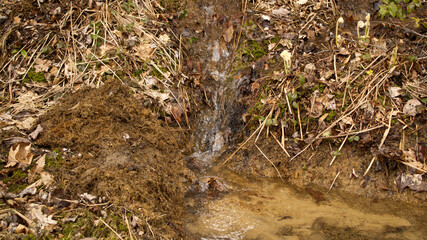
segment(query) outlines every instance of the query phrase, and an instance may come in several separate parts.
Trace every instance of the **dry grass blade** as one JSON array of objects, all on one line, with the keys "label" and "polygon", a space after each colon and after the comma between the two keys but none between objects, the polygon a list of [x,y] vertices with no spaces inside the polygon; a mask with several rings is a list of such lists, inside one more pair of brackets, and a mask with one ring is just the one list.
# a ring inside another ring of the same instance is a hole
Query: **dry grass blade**
[{"label": "dry grass blade", "polygon": [[332,182],[330,187],[329,188],[328,192],[326,193],[330,193],[329,192],[333,187],[333,186],[335,183],[337,179],[341,172],[338,172],[333,180],[333,182]]},{"label": "dry grass blade", "polygon": [[[396,66],[394,66],[373,86],[369,88],[367,86],[365,89],[359,96],[358,98],[358,102],[355,106],[351,108],[349,107],[347,111],[348,112],[344,114],[338,119],[331,124],[321,132],[305,146],[302,150],[292,157],[289,161],[291,161],[297,157],[310,147],[313,143],[317,140],[325,133],[331,129],[342,120],[346,117],[350,116],[353,113],[358,109],[364,104],[367,102],[367,99],[376,88],[377,87],[387,79],[390,74],[395,70]],[[370,86],[375,80],[375,78],[374,78],[368,86]]]},{"label": "dry grass blade", "polygon": [[100,218],[98,218],[101,222],[111,230],[119,239],[123,240],[123,239],[112,227],[103,220]]},{"label": "dry grass blade", "polygon": [[[352,125],[350,129],[348,134],[346,134],[346,136],[339,148],[338,151],[339,152],[340,152],[345,143],[349,136],[352,129],[353,129],[354,125]],[[330,166],[331,166],[337,157],[337,155],[334,155],[334,156],[329,165]]]},{"label": "dry grass blade", "polygon": [[[388,127],[385,131],[382,138],[380,145],[378,147],[379,151],[381,149],[386,139],[391,128],[391,122],[392,118],[396,113],[397,112],[393,111],[389,114],[389,118]],[[363,176],[366,176],[373,164],[376,159],[376,156],[374,156],[371,161]]]},{"label": "dry grass blade", "polygon": [[255,146],[260,152],[270,163],[274,168],[278,174],[278,175],[283,182],[285,182],[280,172],[275,165],[266,155],[255,143]]}]

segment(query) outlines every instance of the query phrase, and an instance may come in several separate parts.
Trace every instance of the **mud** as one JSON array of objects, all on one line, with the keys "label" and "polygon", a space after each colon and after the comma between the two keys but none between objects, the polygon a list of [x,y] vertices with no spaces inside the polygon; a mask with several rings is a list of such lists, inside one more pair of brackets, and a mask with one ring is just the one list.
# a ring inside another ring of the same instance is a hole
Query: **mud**
[{"label": "mud", "polygon": [[189,220],[188,229],[195,234],[194,239],[422,239],[426,232],[422,224],[427,220],[423,213],[427,209],[388,200],[368,200],[357,195],[333,193],[325,194],[319,198],[320,191],[316,190],[315,185],[303,188],[299,188],[289,184],[269,179],[254,179],[248,175],[237,174],[227,171],[222,171],[221,175],[228,180],[229,193],[223,193],[218,196],[202,200],[205,204],[205,208],[201,210]]},{"label": "mud", "polygon": [[[132,97],[129,89],[118,82],[112,81],[97,89],[85,89],[65,98],[57,105],[48,111],[39,121],[45,130],[38,142],[40,146],[53,149],[66,147],[72,150],[72,157],[65,160],[61,165],[53,170],[57,179],[61,184],[65,192],[76,198],[79,194],[88,193],[100,197],[107,197],[110,201],[118,206],[123,206],[148,220],[149,226],[162,237],[168,238],[182,234],[182,223],[185,187],[185,183],[191,180],[191,174],[183,165],[180,143],[181,136],[180,132],[167,126],[163,121],[158,120],[150,110],[143,109],[138,101]],[[149,231],[146,225],[144,230]]]},{"label": "mud", "polygon": [[[342,150],[342,155],[337,158],[331,166],[330,164],[333,157],[332,152],[337,146],[331,142],[327,141],[320,144],[315,151],[308,151],[302,154],[302,156],[291,161],[285,156],[280,146],[273,139],[260,139],[258,145],[271,161],[279,170],[283,178],[295,185],[303,188],[313,184],[322,188],[324,193],[330,188],[335,177],[339,174],[331,190],[345,193],[380,199],[389,199],[416,204],[423,204],[427,199],[425,192],[418,192],[407,189],[400,192],[395,183],[402,173],[407,172],[405,168],[400,166],[393,160],[383,157],[376,161],[370,172],[365,176],[363,176],[372,159],[372,155],[366,153],[370,148],[362,147],[356,143],[348,143]],[[227,167],[243,174],[249,174],[258,177],[271,177],[278,178],[279,176],[272,164],[255,148],[249,146],[242,149],[233,160],[229,163]],[[222,158],[218,160],[218,164],[226,160]]]}]

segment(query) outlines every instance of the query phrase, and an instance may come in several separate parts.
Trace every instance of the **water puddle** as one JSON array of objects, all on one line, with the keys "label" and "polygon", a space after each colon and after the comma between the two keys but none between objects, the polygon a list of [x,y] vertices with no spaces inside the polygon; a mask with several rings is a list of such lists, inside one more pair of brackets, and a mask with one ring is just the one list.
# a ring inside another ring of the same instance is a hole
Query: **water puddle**
[{"label": "water puddle", "polygon": [[344,197],[334,193],[325,194],[321,191],[310,188],[299,190],[282,182],[269,179],[248,179],[227,172],[226,180],[230,180],[227,186],[230,192],[216,194],[206,193],[201,200],[205,207],[195,214],[187,225],[187,230],[198,239],[346,239],[423,239],[426,234],[425,223],[427,219],[424,215],[427,208],[419,208],[391,201],[375,201],[349,196]]}]

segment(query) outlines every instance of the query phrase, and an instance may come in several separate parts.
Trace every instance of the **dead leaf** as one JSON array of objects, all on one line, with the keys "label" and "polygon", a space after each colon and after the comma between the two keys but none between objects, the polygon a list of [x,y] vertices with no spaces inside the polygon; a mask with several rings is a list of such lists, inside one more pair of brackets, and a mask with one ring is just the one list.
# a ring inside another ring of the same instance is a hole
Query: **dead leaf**
[{"label": "dead leaf", "polygon": [[148,90],[143,93],[151,97],[156,100],[158,100],[162,105],[163,103],[163,102],[170,98],[170,93],[168,92],[163,92],[163,93],[158,91],[152,90]]},{"label": "dead leaf", "polygon": [[92,203],[95,203],[95,200],[98,198],[95,196],[87,193],[84,193],[79,195],[83,200],[87,200]]},{"label": "dead leaf", "polygon": [[395,183],[400,193],[401,192],[405,189],[404,188],[408,187],[412,190],[417,191],[427,191],[427,183],[422,181],[422,174],[410,174],[402,173],[402,175],[397,177],[395,181]]},{"label": "dead leaf", "polygon": [[401,95],[400,91],[403,90],[399,87],[390,87],[389,90],[390,97],[394,98],[399,96]]},{"label": "dead leaf", "polygon": [[116,47],[114,45],[110,44],[104,44],[102,45],[101,45],[99,49],[100,49],[100,52],[101,56],[105,56],[107,53],[112,52],[110,53],[115,53],[116,49]]},{"label": "dead leaf", "polygon": [[288,10],[282,7],[278,9],[273,9],[272,12],[272,14],[277,16],[280,17],[284,17],[288,16],[289,12]]},{"label": "dead leaf", "polygon": [[133,48],[135,51],[137,56],[141,59],[145,61],[146,61],[152,58],[152,54],[154,50],[153,48],[152,48],[150,43],[142,43],[137,45]]},{"label": "dead leaf", "polygon": [[31,143],[20,142],[22,143],[18,143],[11,147],[9,152],[7,165],[4,167],[12,167],[18,164],[18,167],[22,166],[26,166],[30,165],[33,157],[33,155],[31,152]]},{"label": "dead leaf", "polygon": [[320,117],[323,111],[323,104],[320,103],[316,101],[313,104],[313,105],[311,109],[310,116],[314,118],[316,118]]},{"label": "dead leaf", "polygon": [[231,41],[233,38],[234,29],[232,25],[230,25],[223,33],[224,40],[228,43],[231,42]]},{"label": "dead leaf", "polygon": [[25,130],[30,130],[34,126],[37,121],[37,119],[32,117],[27,117],[29,118],[26,118],[22,121],[17,121],[16,124],[18,128],[18,129]]},{"label": "dead leaf", "polygon": [[175,105],[173,106],[172,107],[172,113],[175,119],[179,122],[181,122],[181,117],[183,113],[183,110],[182,112],[181,107]]},{"label": "dead leaf", "polygon": [[65,65],[64,63],[64,74],[69,80],[72,76],[73,78],[74,73],[78,72],[77,71],[77,69],[76,65],[73,60],[69,59]]},{"label": "dead leaf", "polygon": [[170,38],[168,34],[164,34],[160,35],[158,39],[163,45],[167,45],[170,40]]},{"label": "dead leaf", "polygon": [[52,219],[53,215],[48,216],[44,214],[43,215],[42,208],[46,206],[35,204],[33,203],[29,205],[28,211],[28,215],[30,219],[37,223],[38,227],[40,227],[42,230],[50,225],[56,225],[57,223],[57,221]]},{"label": "dead leaf", "polygon": [[19,197],[22,198],[26,195],[35,195],[37,192],[37,188],[35,187],[28,187],[26,188],[19,193]]},{"label": "dead leaf", "polygon": [[352,118],[347,116],[348,117],[343,117],[341,121],[346,124],[349,125],[354,125],[354,122]]},{"label": "dead leaf", "polygon": [[49,71],[50,66],[52,66],[52,61],[48,60],[46,60],[38,58],[38,59],[35,60],[34,67],[35,72],[43,72],[45,73]]},{"label": "dead leaf", "polygon": [[407,115],[414,116],[417,114],[417,106],[423,105],[416,99],[412,99],[408,101],[403,108],[403,113]]},{"label": "dead leaf", "polygon": [[41,179],[40,177],[41,184],[45,186],[49,186],[54,182],[54,178],[53,177],[50,173],[46,172],[41,172],[40,175]]},{"label": "dead leaf", "polygon": [[36,166],[33,167],[30,171],[28,175],[28,183],[32,183],[34,181],[36,174],[41,173],[43,171],[45,164],[46,154],[45,154],[41,156],[36,160]]},{"label": "dead leaf", "polygon": [[38,136],[43,130],[42,126],[39,124],[38,124],[36,128],[33,132],[29,134],[29,137],[33,139],[36,139]]},{"label": "dead leaf", "polygon": [[30,230],[25,226],[21,224],[20,224],[16,227],[15,232],[18,234],[29,234],[30,232]]},{"label": "dead leaf", "polygon": [[13,21],[13,25],[19,25],[17,24],[21,23],[21,18],[17,16],[15,17],[14,17]]}]

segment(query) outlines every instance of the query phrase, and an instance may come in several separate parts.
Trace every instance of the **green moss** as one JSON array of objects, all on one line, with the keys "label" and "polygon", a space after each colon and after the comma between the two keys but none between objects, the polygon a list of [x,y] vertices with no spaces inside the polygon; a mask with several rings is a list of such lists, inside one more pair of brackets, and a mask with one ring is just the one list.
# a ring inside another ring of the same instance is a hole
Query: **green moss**
[{"label": "green moss", "polygon": [[28,186],[24,180],[27,179],[28,174],[19,169],[18,169],[14,171],[13,170],[12,176],[5,178],[2,180],[4,184],[6,184],[10,185],[8,190],[13,193],[18,193],[20,192]]},{"label": "green moss", "polygon": [[22,83],[27,83],[32,81],[35,82],[46,82],[46,80],[44,76],[44,72],[35,72],[35,70],[33,68],[29,70],[26,76],[22,81]]},{"label": "green moss", "polygon": [[245,58],[250,61],[254,61],[260,58],[268,53],[268,46],[265,44],[256,41],[250,40],[246,42],[245,42],[241,48],[238,51],[237,57],[243,60],[245,60]]},{"label": "green moss", "polygon": [[335,111],[331,111],[326,118],[326,121],[330,122],[331,121],[334,119],[337,114]]},{"label": "green moss", "polygon": [[271,39],[271,43],[278,43],[280,41],[280,37],[279,36],[275,36],[275,37]]},{"label": "green moss", "polygon": [[176,12],[184,5],[186,1],[184,0],[161,0],[160,2],[163,7],[169,12]]},{"label": "green moss", "polygon": [[54,168],[59,166],[62,164],[62,160],[63,160],[61,152],[57,149],[54,149],[50,155],[46,156],[45,165],[46,168]]}]

